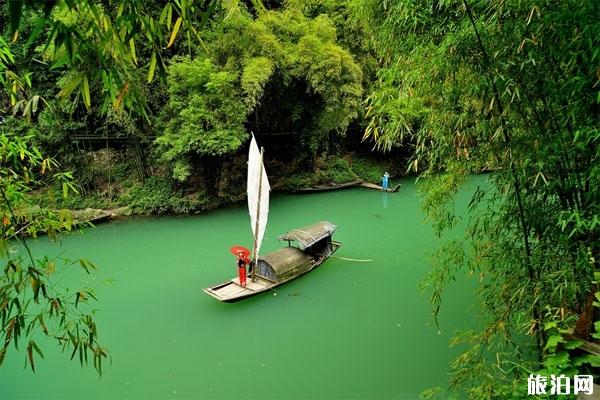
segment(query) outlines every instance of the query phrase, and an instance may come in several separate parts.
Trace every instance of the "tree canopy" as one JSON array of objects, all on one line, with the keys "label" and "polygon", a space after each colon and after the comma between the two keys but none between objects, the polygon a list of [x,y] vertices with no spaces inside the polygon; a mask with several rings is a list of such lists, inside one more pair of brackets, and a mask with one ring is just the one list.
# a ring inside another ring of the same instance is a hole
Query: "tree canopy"
[{"label": "tree canopy", "polygon": [[[243,9],[234,10],[204,33],[193,58],[186,56],[172,59],[168,72],[168,90],[169,100],[162,116],[167,129],[156,139],[166,161],[178,160],[174,174],[179,178],[186,178],[190,167],[181,165],[182,160],[194,155],[217,156],[235,152],[246,140],[250,114],[261,112],[262,101],[269,95],[277,97],[268,99],[269,103],[288,104],[295,111],[283,116],[291,118],[284,123],[302,133],[311,150],[316,150],[329,132],[344,133],[350,122],[357,117],[362,97],[362,72],[351,53],[336,43],[336,30],[329,18],[323,14],[313,19],[305,17],[297,8],[286,8],[282,10],[264,12],[255,18]],[[299,86],[306,92],[298,93],[288,89]],[[269,86],[277,86],[277,92],[267,92]],[[272,129],[277,123],[266,122]]]}]

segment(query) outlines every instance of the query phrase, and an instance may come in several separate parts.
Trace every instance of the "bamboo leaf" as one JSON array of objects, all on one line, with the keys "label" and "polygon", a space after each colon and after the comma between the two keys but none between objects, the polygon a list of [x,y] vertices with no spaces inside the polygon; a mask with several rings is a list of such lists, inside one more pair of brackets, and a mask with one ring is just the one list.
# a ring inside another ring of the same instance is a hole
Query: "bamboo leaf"
[{"label": "bamboo leaf", "polygon": [[30,365],[33,372],[35,372],[35,368],[33,354],[33,350],[32,341],[30,341],[28,346],[27,349],[27,354],[29,362]]},{"label": "bamboo leaf", "polygon": [[52,64],[49,69],[52,70],[58,69],[59,68],[66,64],[70,61],[68,56],[66,54],[62,57],[61,57]]},{"label": "bamboo leaf", "polygon": [[251,2],[252,4],[259,14],[263,12],[266,12],[267,10],[262,1],[263,0],[251,0]]},{"label": "bamboo leaf", "polygon": [[[80,259],[79,262],[80,266],[89,274],[90,272],[86,261],[82,259]],[[79,296],[79,293],[78,294]]]},{"label": "bamboo leaf", "polygon": [[135,47],[135,43],[132,37],[129,41],[130,49],[131,56],[133,61],[136,66],[137,64],[137,60]]},{"label": "bamboo leaf", "polygon": [[30,344],[35,352],[43,359],[44,358],[43,354],[41,350],[38,346],[35,341],[31,340],[30,343]]},{"label": "bamboo leaf", "polygon": [[[49,334],[49,332],[42,315],[41,313],[38,318],[39,324],[43,332],[47,335]],[[42,357],[43,359],[43,356]]]},{"label": "bamboo leaf", "polygon": [[[23,110],[23,116],[26,116],[28,121],[30,121],[31,113],[30,114],[31,104],[31,100],[27,102]],[[14,109],[15,111],[14,112],[15,114],[18,109],[20,104],[22,104],[21,101],[15,105]]]},{"label": "bamboo leaf", "polygon": [[100,356],[98,356],[97,366],[97,370],[100,376],[102,376],[102,357]]},{"label": "bamboo leaf", "polygon": [[129,89],[129,82],[126,82],[122,89],[119,92],[115,100],[114,104],[114,108],[116,109],[120,108],[121,105],[123,101],[123,99],[127,93]]},{"label": "bamboo leaf", "polygon": [[5,356],[7,352],[7,347],[4,347],[0,349],[0,366],[1,366],[5,358]]},{"label": "bamboo leaf", "polygon": [[88,110],[91,106],[91,98],[90,93],[89,82],[87,76],[84,76],[83,79],[82,89],[82,93],[84,101],[84,104]]},{"label": "bamboo leaf", "polygon": [[59,99],[60,98],[65,98],[69,96],[80,84],[83,78],[81,74],[77,74],[66,84],[58,94]]},{"label": "bamboo leaf", "polygon": [[167,48],[171,47],[175,40],[178,32],[180,28],[182,22],[182,18],[180,15],[176,21],[172,32],[170,38]]},{"label": "bamboo leaf", "polygon": [[171,6],[171,3],[168,3],[168,4],[164,6],[159,17],[159,21],[161,24],[165,22],[167,13],[167,8]]},{"label": "bamboo leaf", "polygon": [[151,56],[150,64],[149,67],[147,83],[151,83],[153,79],[155,71],[157,59],[156,58],[156,52],[154,51]]},{"label": "bamboo leaf", "polygon": [[94,292],[88,291],[84,292],[90,297],[97,301],[98,301],[97,297],[92,293]]},{"label": "bamboo leaf", "polygon": [[18,28],[19,27],[22,15],[23,4],[23,0],[9,0],[8,5],[9,18],[10,26],[10,34],[14,37],[15,41]]},{"label": "bamboo leaf", "polygon": [[32,31],[29,35],[29,37],[24,47],[28,47],[32,45],[38,37],[42,30],[46,22],[47,21],[43,18],[39,18],[36,23]]},{"label": "bamboo leaf", "polygon": [[72,353],[70,357],[70,360],[73,360],[74,357],[77,352],[79,345],[77,342],[76,343],[72,337],[72,339],[74,348],[73,349]]},{"label": "bamboo leaf", "polygon": [[167,15],[167,28],[170,29],[171,29],[172,19],[172,10],[173,8],[171,3],[168,4]]},{"label": "bamboo leaf", "polygon": [[33,292],[34,292],[34,301],[36,302],[38,301],[40,286],[40,282],[38,278],[32,276],[30,279]]},{"label": "bamboo leaf", "polygon": [[88,260],[82,259],[80,259],[79,262],[81,267],[88,273],[90,273],[90,270],[97,270],[97,268],[93,263]]},{"label": "bamboo leaf", "polygon": [[32,97],[31,102],[32,100],[32,105],[31,109],[34,114],[37,112],[39,99],[41,97],[38,95],[36,95]]}]

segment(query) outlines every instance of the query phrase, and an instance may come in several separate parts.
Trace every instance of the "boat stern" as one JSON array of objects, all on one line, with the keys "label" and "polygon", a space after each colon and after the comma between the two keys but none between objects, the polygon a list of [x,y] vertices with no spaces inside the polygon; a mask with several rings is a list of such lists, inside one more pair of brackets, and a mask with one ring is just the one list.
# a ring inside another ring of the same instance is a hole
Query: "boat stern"
[{"label": "boat stern", "polygon": [[269,285],[264,283],[260,280],[254,282],[249,278],[245,286],[241,286],[237,277],[226,282],[210,287],[202,289],[205,293],[222,302],[235,302],[252,296],[267,290],[269,289]]}]

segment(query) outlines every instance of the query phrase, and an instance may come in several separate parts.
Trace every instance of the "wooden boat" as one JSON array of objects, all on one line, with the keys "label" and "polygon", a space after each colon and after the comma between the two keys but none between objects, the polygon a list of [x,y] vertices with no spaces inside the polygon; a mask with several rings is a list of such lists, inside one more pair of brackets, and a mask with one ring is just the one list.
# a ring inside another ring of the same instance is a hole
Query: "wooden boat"
[{"label": "wooden boat", "polygon": [[[267,223],[269,207],[269,195],[270,187],[263,163],[263,150],[259,151],[253,135],[249,151],[248,164],[247,189],[248,206],[252,231],[254,239],[253,250],[254,269],[250,280],[243,285],[237,277],[217,285],[205,288],[204,292],[221,301],[228,302],[234,302],[261,293],[285,283],[302,275],[312,270],[321,264],[334,252],[339,248],[340,243],[332,241],[332,235],[337,227],[328,221],[321,221],[304,228],[293,230],[283,235],[278,239],[288,241],[288,247],[263,256],[258,256]],[[298,247],[291,247],[291,241],[298,242]]]},{"label": "wooden boat", "polygon": [[390,187],[386,189],[383,188],[383,186],[367,182],[361,182],[360,185],[362,187],[378,190],[388,192],[397,192],[402,184],[398,184],[392,187]]},{"label": "wooden boat", "polygon": [[292,192],[297,193],[309,193],[329,191],[342,189],[362,185],[360,184],[364,182],[361,180],[356,180],[354,181],[340,184],[334,183],[318,185],[305,188],[291,189]]},{"label": "wooden boat", "polygon": [[392,187],[385,189],[380,185],[375,184],[361,180],[358,180],[341,184],[334,183],[319,185],[314,186],[305,188],[294,189],[290,190],[295,193],[311,193],[329,191],[341,189],[358,186],[371,189],[388,192],[397,192],[402,184],[398,184]]},{"label": "wooden boat", "polygon": [[[248,281],[245,287],[240,285],[239,278],[236,277],[220,284],[205,288],[204,292],[222,302],[235,302],[268,291],[299,277],[315,269],[331,256],[341,246],[340,242],[332,240],[332,236],[337,226],[327,221],[320,221],[308,226],[293,230],[279,237],[279,240],[288,241],[288,246],[263,256],[258,257],[258,262],[254,265],[253,279]],[[292,242],[296,242],[296,246],[291,246]]]}]

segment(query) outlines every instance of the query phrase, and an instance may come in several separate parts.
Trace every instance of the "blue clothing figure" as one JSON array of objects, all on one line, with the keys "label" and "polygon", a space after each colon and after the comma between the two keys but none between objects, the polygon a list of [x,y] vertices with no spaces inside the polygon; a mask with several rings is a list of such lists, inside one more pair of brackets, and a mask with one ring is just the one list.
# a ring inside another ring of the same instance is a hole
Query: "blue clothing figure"
[{"label": "blue clothing figure", "polygon": [[390,176],[387,171],[386,171],[384,175],[383,176],[382,181],[382,185],[383,189],[387,190],[389,185],[390,177]]}]

